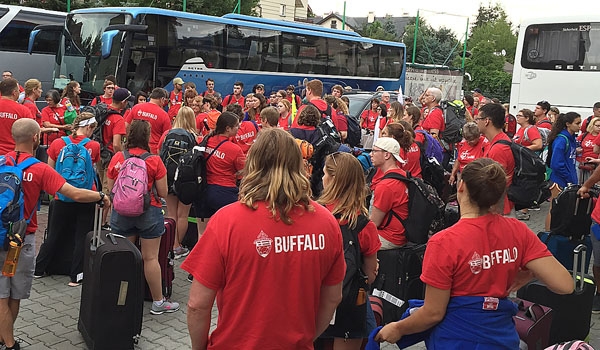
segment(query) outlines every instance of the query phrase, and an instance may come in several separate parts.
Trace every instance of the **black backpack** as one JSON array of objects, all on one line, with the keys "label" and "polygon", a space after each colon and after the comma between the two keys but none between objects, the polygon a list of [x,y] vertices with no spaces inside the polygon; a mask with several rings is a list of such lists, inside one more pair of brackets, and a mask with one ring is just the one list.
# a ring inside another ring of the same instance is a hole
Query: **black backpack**
[{"label": "black backpack", "polygon": [[346,273],[343,281],[342,300],[336,309],[335,318],[335,322],[332,327],[335,333],[343,334],[347,332],[354,332],[364,330],[368,299],[367,293],[368,289],[368,278],[362,270],[362,265],[363,261],[359,242],[358,235],[364,228],[368,224],[369,220],[366,216],[361,214],[358,218],[355,228],[350,228],[348,224],[340,226],[342,232],[344,247],[344,254],[346,265]]},{"label": "black backpack", "polygon": [[347,121],[347,126],[348,126],[346,139],[346,143],[352,147],[356,147],[360,145],[361,139],[361,130],[360,123],[358,119],[352,116],[348,115],[344,115]]},{"label": "black backpack", "polygon": [[179,163],[175,172],[173,183],[173,189],[178,198],[182,203],[187,205],[191,204],[195,201],[201,201],[207,187],[206,170],[206,166],[209,159],[215,152],[227,139],[220,142],[207,156],[206,147],[209,137],[206,137],[199,145],[194,147],[179,157]]},{"label": "black backpack", "polygon": [[583,240],[585,236],[589,235],[592,222],[591,214],[594,209],[594,200],[598,198],[600,191],[600,187],[594,185],[589,191],[589,197],[581,199],[577,192],[581,187],[580,185],[571,185],[564,188],[562,192],[553,200],[551,212],[551,219],[550,230],[551,234],[556,234],[568,237],[573,240]]},{"label": "black backpack", "polygon": [[442,140],[449,144],[454,144],[460,142],[462,139],[462,129],[466,121],[466,111],[465,107],[451,101],[444,101],[446,100],[440,102],[440,108],[442,109],[445,125],[445,129],[442,133]]},{"label": "black backpack", "polygon": [[103,133],[103,126],[105,125],[106,121],[111,114],[116,114],[121,115],[120,112],[109,108],[105,103],[99,103],[94,106],[85,106],[81,112],[85,112],[92,113],[97,123],[97,127],[93,131],[91,138],[92,140],[97,141],[100,145],[100,151],[101,163],[104,168],[108,166],[112,157],[115,153],[108,149],[107,145],[104,144]]},{"label": "black backpack", "polygon": [[513,142],[505,140],[498,140],[491,147],[498,143],[509,146],[513,156],[515,164],[514,173],[511,185],[508,187],[507,194],[509,200],[515,203],[517,210],[523,208],[528,208],[534,205],[538,205],[542,203],[550,197],[549,183],[546,180],[546,167],[543,160],[533,151],[528,148]]},{"label": "black backpack", "polygon": [[396,179],[404,182],[408,189],[408,215],[407,219],[402,219],[398,214],[391,210],[386,223],[382,226],[388,226],[393,216],[401,222],[405,229],[405,236],[409,242],[417,244],[427,243],[430,233],[436,233],[430,228],[435,228],[439,227],[438,222],[442,220],[444,211],[445,205],[434,188],[427,184],[422,179],[413,177],[408,172],[406,177],[396,172],[389,172],[381,179]]},{"label": "black backpack", "polygon": [[197,144],[194,135],[182,128],[177,128],[169,131],[166,135],[164,141],[160,150],[159,155],[167,170],[168,187],[171,189],[175,175],[179,162],[179,158],[185,153],[192,149]]}]

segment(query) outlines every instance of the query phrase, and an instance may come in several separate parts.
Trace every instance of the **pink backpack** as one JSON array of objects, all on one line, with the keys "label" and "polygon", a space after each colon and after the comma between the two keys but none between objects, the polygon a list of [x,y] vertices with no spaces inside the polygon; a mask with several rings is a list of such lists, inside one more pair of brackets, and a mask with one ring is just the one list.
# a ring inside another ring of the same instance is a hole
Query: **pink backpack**
[{"label": "pink backpack", "polygon": [[595,350],[592,346],[585,342],[580,340],[575,340],[567,342],[566,342],[554,345],[551,346],[546,348],[545,350]]},{"label": "pink backpack", "polygon": [[120,215],[130,217],[140,216],[150,206],[150,194],[148,190],[148,174],[145,159],[152,155],[147,152],[137,156],[130,154],[128,150],[123,151],[124,156],[124,160],[112,190],[112,202],[114,210]]}]

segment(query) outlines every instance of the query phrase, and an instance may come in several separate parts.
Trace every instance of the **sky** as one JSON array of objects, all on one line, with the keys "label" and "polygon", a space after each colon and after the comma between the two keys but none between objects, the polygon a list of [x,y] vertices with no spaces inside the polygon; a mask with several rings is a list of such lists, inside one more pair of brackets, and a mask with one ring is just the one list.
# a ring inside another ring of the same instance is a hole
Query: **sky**
[{"label": "sky", "polygon": [[[436,29],[443,25],[453,30],[459,39],[463,37],[466,29],[468,16],[470,23],[474,22],[480,3],[488,6],[489,1],[465,0],[457,0],[453,1],[443,0],[414,1],[384,0],[372,1],[360,0],[346,0],[346,16],[357,17],[366,17],[372,10],[378,18],[390,14],[394,16],[415,16],[418,9],[420,18],[425,17],[428,23]],[[596,14],[600,13],[600,0],[498,0],[491,3],[498,3],[503,7],[512,23],[516,27],[522,19],[534,17],[546,17],[563,15]],[[320,16],[333,12],[343,13],[344,0],[307,0],[315,14]],[[433,12],[446,12],[445,16]]]}]

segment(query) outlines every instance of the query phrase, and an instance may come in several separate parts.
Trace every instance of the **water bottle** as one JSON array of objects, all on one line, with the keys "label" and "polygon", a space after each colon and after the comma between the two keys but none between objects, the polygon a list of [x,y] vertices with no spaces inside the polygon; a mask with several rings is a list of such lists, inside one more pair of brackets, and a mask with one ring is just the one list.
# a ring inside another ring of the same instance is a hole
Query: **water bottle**
[{"label": "water bottle", "polygon": [[74,111],[74,108],[69,99],[68,99],[65,101],[65,105],[68,111],[70,112]]},{"label": "water bottle", "polygon": [[22,246],[18,244],[18,243],[14,241],[10,241],[9,245],[9,249],[7,253],[6,258],[2,270],[2,275],[8,277],[12,277],[15,275],[20,254]]}]

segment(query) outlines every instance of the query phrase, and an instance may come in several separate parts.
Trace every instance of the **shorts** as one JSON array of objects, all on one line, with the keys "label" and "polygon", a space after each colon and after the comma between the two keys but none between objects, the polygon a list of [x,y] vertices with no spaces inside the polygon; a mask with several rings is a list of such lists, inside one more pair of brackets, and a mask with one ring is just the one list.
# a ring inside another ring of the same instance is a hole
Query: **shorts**
[{"label": "shorts", "polygon": [[144,239],[154,239],[162,236],[164,232],[164,218],[162,208],[156,207],[151,205],[143,214],[137,217],[128,217],[120,215],[114,210],[112,212],[110,225],[112,232],[125,236],[133,236],[138,235]]},{"label": "shorts", "polygon": [[194,203],[194,207],[196,208],[196,218],[209,218],[220,209],[225,206],[234,203],[238,200],[239,190],[237,187],[228,187],[217,185],[211,185],[209,184],[203,197],[204,201]]},{"label": "shorts", "polygon": [[[377,326],[370,302],[367,298],[367,302],[366,323],[366,328],[362,332],[360,331],[348,332],[347,337],[349,339],[355,339],[368,338],[372,330],[376,328]],[[337,337],[341,338],[346,336],[346,334],[337,336],[330,325],[325,331],[319,338],[325,339]]]},{"label": "shorts", "polygon": [[[21,250],[18,262],[15,276],[9,278],[0,274],[0,299],[10,298],[16,300],[27,299],[29,298],[33,279],[35,263],[35,234],[27,234],[25,237],[24,244]],[[7,252],[0,248],[0,263],[4,264]]]},{"label": "shorts", "polygon": [[100,163],[97,166],[99,171],[98,172],[98,176],[102,187],[101,189],[104,193],[109,194],[113,188],[109,187],[108,181],[109,183],[109,179],[107,175],[107,168],[103,168]]},{"label": "shorts", "polygon": [[600,266],[600,241],[596,236],[595,232],[593,231],[598,229],[600,228],[594,226],[598,226],[598,222],[592,221],[592,231],[590,234],[591,241],[592,245],[593,257],[593,266]]}]

